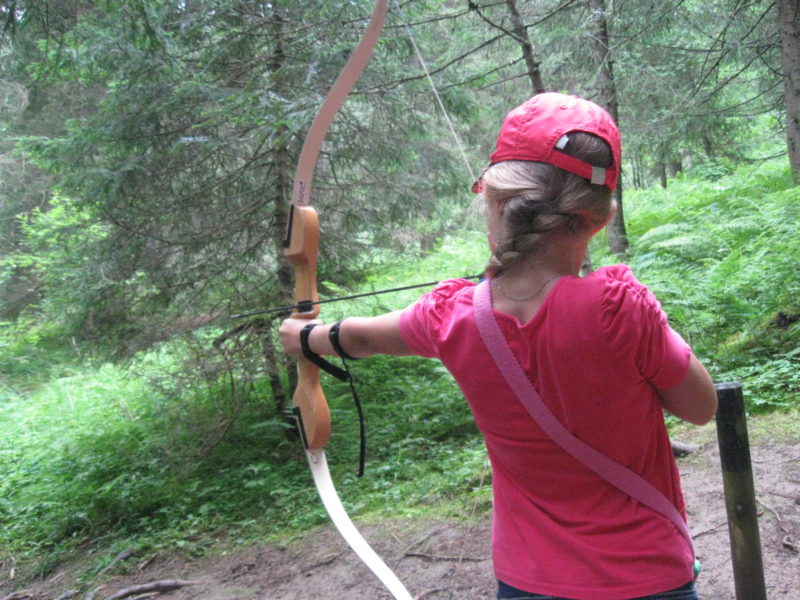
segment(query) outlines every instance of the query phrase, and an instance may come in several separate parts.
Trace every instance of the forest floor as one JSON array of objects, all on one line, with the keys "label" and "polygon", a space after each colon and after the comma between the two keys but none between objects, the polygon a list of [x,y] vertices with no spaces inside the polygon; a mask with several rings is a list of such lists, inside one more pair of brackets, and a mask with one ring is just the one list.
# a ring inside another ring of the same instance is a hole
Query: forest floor
[{"label": "forest floor", "polygon": [[[44,580],[26,582],[10,581],[7,570],[0,569],[0,600],[107,600],[124,598],[179,600],[313,600],[335,598],[374,600],[389,599],[390,595],[345,544],[330,525],[283,544],[268,543],[231,548],[193,560],[182,555],[120,556],[89,585],[76,583],[84,572],[80,562],[60,567]],[[415,600],[486,600],[494,598],[495,587],[490,558],[490,528],[488,514],[475,523],[443,519],[389,520],[359,524],[360,530],[408,588]],[[749,430],[767,597],[771,600],[800,600],[800,442],[795,414],[750,418]],[[697,586],[703,600],[736,600],[722,478],[714,423],[701,428],[682,429],[672,436],[678,441],[699,445],[699,449],[678,461],[698,556],[704,565]]]}]

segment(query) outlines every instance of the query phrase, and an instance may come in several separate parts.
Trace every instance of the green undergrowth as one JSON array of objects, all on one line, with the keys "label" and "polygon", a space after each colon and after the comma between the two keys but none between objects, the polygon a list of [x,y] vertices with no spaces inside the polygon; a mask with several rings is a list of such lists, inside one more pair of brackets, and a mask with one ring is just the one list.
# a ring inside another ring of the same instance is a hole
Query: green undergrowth
[{"label": "green undergrowth", "polygon": [[[632,245],[626,261],[661,301],[675,329],[687,339],[718,382],[739,381],[744,385],[750,409],[755,413],[797,405],[800,388],[800,270],[796,269],[800,251],[797,241],[797,224],[800,220],[800,187],[792,186],[789,170],[780,163],[744,167],[732,175],[712,181],[681,179],[670,183],[669,187],[630,191],[625,196],[626,222]],[[601,261],[613,261],[605,252]]]},{"label": "green undergrowth", "polygon": [[[171,549],[190,554],[202,554],[214,546],[221,535],[227,544],[240,544],[263,538],[280,538],[326,522],[326,517],[312,484],[300,445],[263,403],[255,402],[242,411],[222,440],[207,454],[187,420],[173,411],[167,398],[133,368],[107,364],[54,379],[25,394],[6,393],[0,403],[0,549],[40,575],[67,557],[91,547],[100,561],[86,575],[101,567],[105,556],[133,547],[141,551]],[[358,430],[350,389],[326,376],[323,381],[335,428],[327,453],[333,477],[349,513],[364,517],[371,515],[410,516],[433,510],[461,515],[472,497],[485,508],[488,483],[481,492],[479,482],[485,454],[463,401],[454,393],[450,376],[435,362],[423,359],[372,357],[352,367],[366,411],[368,452],[365,477],[357,478]],[[198,396],[191,399],[198,416],[217,407],[219,398]]]},{"label": "green undergrowth", "polygon": [[[231,391],[224,386],[154,385],[154,371],[168,381],[184,351],[178,343],[165,343],[123,365],[79,362],[67,346],[51,345],[58,332],[6,322],[0,330],[0,563],[11,554],[22,572],[44,574],[67,557],[91,550],[97,558],[86,570],[89,579],[115,554],[131,547],[142,553],[168,550],[197,555],[225,545],[284,538],[327,521],[312,484],[299,443],[274,411],[265,382],[239,411],[224,434],[215,440],[214,417],[229,409]],[[765,164],[710,181],[676,180],[667,189],[627,190],[624,209],[632,247],[626,260],[660,298],[673,324],[691,343],[718,381],[741,380],[751,413],[797,412],[800,385],[800,252],[796,240],[800,194],[781,165]],[[355,409],[347,385],[323,376],[335,428],[327,453],[334,480],[349,513],[360,519],[433,515],[462,517],[489,510],[490,498],[485,452],[467,408],[449,374],[435,361],[411,357],[375,357],[350,364],[366,415],[368,453],[366,476],[357,478],[358,432]],[[483,232],[460,232],[419,263],[394,264],[389,257],[368,281],[366,291],[476,273],[482,269],[487,251]],[[325,306],[324,319],[402,308],[420,294],[419,289]],[[619,261],[607,254],[602,237],[592,245],[595,265]]]}]

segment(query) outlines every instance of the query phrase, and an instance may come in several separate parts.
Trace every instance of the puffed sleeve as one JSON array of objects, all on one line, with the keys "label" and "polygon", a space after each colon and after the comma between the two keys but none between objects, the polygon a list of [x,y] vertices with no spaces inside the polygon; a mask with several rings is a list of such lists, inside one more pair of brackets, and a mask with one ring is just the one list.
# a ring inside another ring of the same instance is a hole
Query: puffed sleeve
[{"label": "puffed sleeve", "polygon": [[642,377],[658,388],[669,389],[679,384],[687,372],[691,355],[691,348],[670,326],[660,303],[647,287],[638,281],[628,267],[622,265],[606,269],[606,279],[601,300],[600,314],[601,325],[611,347],[622,363],[634,367]]},{"label": "puffed sleeve", "polygon": [[445,335],[456,305],[465,291],[475,286],[466,279],[452,279],[440,282],[435,288],[421,297],[413,304],[404,309],[400,318],[400,331],[406,344],[415,354],[429,358],[438,357],[438,343]]}]

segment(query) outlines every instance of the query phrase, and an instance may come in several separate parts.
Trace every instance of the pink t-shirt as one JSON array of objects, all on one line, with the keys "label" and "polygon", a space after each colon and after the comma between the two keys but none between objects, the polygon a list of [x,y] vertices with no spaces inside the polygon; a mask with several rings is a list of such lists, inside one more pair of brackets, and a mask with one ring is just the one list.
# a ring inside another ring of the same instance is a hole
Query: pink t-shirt
[{"label": "pink t-shirt", "polygon": [[[618,600],[657,593],[681,586],[692,579],[693,556],[684,538],[667,519],[619,491],[566,453],[541,430],[501,377],[477,330],[473,310],[474,284],[464,280],[445,281],[401,313],[400,328],[406,344],[418,355],[439,358],[455,378],[470,405],[478,428],[483,433],[493,469],[493,557],[496,576],[508,585],[535,593],[587,600]],[[495,310],[496,319],[511,349],[552,412],[575,436],[644,477],[686,514],[679,479],[664,422],[660,401],[654,386],[668,390],[680,383],[687,372],[691,351],[681,337],[671,329],[658,301],[634,276],[627,266],[604,267],[584,278],[565,276],[557,282],[534,317],[527,324]]]}]

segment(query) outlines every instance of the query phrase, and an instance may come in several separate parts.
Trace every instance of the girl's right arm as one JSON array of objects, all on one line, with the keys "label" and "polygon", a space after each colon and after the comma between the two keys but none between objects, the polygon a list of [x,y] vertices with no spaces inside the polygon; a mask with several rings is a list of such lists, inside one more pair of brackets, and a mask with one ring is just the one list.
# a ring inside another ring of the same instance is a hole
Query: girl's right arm
[{"label": "girl's right arm", "polygon": [[703,425],[713,418],[717,409],[717,397],[713,381],[705,368],[692,353],[688,370],[682,381],[676,387],[668,389],[657,389],[664,408],[668,411],[681,419],[697,425]]}]

